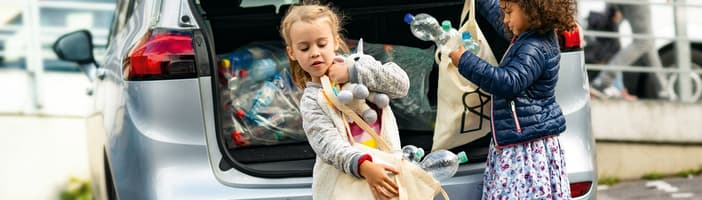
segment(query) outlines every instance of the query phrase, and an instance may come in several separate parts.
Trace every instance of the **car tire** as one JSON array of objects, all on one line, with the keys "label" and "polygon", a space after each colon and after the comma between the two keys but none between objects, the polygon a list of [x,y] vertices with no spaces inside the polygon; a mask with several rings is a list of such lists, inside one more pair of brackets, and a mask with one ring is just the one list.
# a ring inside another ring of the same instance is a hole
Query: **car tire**
[{"label": "car tire", "polygon": [[[629,72],[624,72],[624,81],[629,92],[641,98],[648,99],[660,99],[658,95],[660,90],[655,74],[651,73]],[[671,43],[659,49],[659,54],[662,65],[666,68],[674,67],[676,62],[676,51],[674,45]],[[691,63],[691,69],[698,69],[702,68],[702,44],[698,45],[693,44],[690,49]],[[643,55],[638,61],[632,64],[636,66],[653,66]],[[697,90],[696,86],[693,83],[693,91]],[[677,95],[679,90],[676,87],[675,91]],[[670,73],[666,73],[666,77],[670,77]]]}]

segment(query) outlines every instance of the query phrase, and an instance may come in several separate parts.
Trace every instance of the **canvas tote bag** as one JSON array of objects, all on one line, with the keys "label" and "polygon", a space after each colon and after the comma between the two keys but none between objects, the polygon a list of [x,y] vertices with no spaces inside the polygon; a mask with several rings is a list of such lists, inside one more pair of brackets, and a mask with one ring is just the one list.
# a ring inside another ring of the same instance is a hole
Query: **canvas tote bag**
[{"label": "canvas tote bag", "polygon": [[[492,104],[490,94],[480,89],[478,86],[464,78],[458,71],[457,67],[453,64],[448,56],[450,52],[439,52],[441,51],[438,47],[435,58],[439,66],[438,88],[437,95],[437,114],[433,139],[432,151],[439,149],[448,149],[463,145],[486,135],[491,131],[490,125],[491,105]],[[464,7],[461,17],[461,22],[463,22],[468,12],[469,16],[468,21],[460,27],[459,32],[470,32],[474,41],[480,45],[480,50],[476,55],[494,66],[498,65],[496,59],[482,32],[478,26],[475,17],[475,0],[465,0]]]},{"label": "canvas tote bag", "polygon": [[[412,199],[426,200],[433,199],[440,192],[445,199],[449,199],[447,194],[438,181],[426,172],[417,166],[404,159],[399,155],[392,154],[390,146],[372,128],[347,106],[338,102],[336,95],[334,95],[332,87],[328,77],[324,75],[322,82],[324,92],[322,105],[326,104],[331,107],[330,111],[335,108],[342,112],[343,123],[346,129],[346,137],[351,144],[362,151],[371,155],[374,162],[384,162],[397,168],[400,172],[399,174],[392,176],[399,188],[399,196],[393,199],[405,200]],[[359,179],[338,170],[332,170],[335,174],[328,174],[328,176],[337,176],[330,199],[341,200],[375,199],[368,184],[365,179]],[[349,117],[373,138],[380,149],[374,149],[359,143],[355,143],[352,136],[345,117]],[[390,114],[382,113],[384,125],[386,120]],[[384,108],[385,112],[389,110]]]}]

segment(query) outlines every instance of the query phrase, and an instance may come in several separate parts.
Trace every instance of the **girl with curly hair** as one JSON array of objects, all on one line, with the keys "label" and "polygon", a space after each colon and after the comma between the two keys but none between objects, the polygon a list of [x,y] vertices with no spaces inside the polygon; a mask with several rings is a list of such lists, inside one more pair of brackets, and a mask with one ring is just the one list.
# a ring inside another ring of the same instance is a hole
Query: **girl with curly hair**
[{"label": "girl with curly hair", "polygon": [[453,63],[457,63],[458,70],[463,76],[491,94],[493,102],[491,119],[493,138],[489,150],[483,186],[483,199],[571,199],[569,181],[566,173],[565,158],[558,137],[566,128],[565,118],[554,94],[559,70],[560,51],[557,32],[573,29],[576,25],[575,20],[576,0],[477,0],[477,8],[481,15],[485,17],[498,32],[504,32],[504,37],[512,41],[499,66],[494,66],[462,48],[450,54]]}]

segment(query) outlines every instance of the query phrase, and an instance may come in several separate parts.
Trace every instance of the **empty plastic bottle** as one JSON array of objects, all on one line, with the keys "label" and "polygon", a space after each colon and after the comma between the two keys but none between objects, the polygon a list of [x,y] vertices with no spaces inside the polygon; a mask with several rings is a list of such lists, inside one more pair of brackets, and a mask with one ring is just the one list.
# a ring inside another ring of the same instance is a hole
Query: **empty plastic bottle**
[{"label": "empty plastic bottle", "polygon": [[407,145],[403,147],[402,148],[402,152],[403,158],[404,158],[413,163],[419,165],[419,163],[425,152],[424,151],[422,148],[414,146],[415,145]]},{"label": "empty plastic bottle", "polygon": [[[259,47],[243,47],[231,53],[224,55],[224,59],[228,60],[231,66],[230,69],[233,70],[248,69],[251,65],[255,59],[258,59],[266,57],[266,53],[265,50]],[[232,73],[236,75],[238,73]]]},{"label": "empty plastic bottle", "polygon": [[446,20],[442,21],[442,29],[444,32],[444,36],[442,37],[446,40],[442,47],[443,48],[448,51],[453,51],[457,50],[459,45],[462,45],[461,36],[461,35],[457,30],[453,28],[451,23],[449,20]]},{"label": "empty plastic bottle", "polygon": [[259,119],[252,117],[254,116],[258,116],[260,111],[265,108],[269,106],[275,97],[278,88],[270,82],[265,82],[262,86],[257,92],[253,99],[249,102],[242,106],[246,112],[246,119],[255,122]]},{"label": "empty plastic bottle", "polygon": [[424,41],[434,41],[438,48],[445,48],[448,50],[456,49],[460,42],[456,42],[453,40],[460,40],[460,35],[455,29],[451,28],[450,21],[444,20],[441,26],[435,18],[427,14],[421,13],[414,16],[409,13],[405,15],[404,20],[409,25],[414,36]]},{"label": "empty plastic bottle", "polygon": [[421,13],[414,16],[409,13],[405,15],[404,20],[406,23],[410,25],[411,31],[413,35],[421,40],[426,41],[432,41],[437,42],[440,38],[443,33],[442,29],[437,20],[433,17],[427,14]]},{"label": "empty plastic bottle", "polygon": [[438,150],[428,154],[420,163],[420,167],[426,171],[436,179],[440,181],[445,180],[453,176],[456,172],[460,164],[468,161],[467,155],[463,151],[457,154],[455,154],[447,150]]},{"label": "empty plastic bottle", "polygon": [[244,134],[249,136],[252,143],[263,144],[268,145],[281,143],[279,142],[287,139],[286,135],[282,132],[278,130],[269,128],[265,126],[250,126]]},{"label": "empty plastic bottle", "polygon": [[271,78],[277,73],[277,64],[274,59],[268,58],[264,58],[260,59],[257,59],[253,61],[247,74],[249,79],[252,79],[252,81],[258,82],[270,79]]},{"label": "empty plastic bottle", "polygon": [[223,55],[222,61],[221,63],[225,64],[229,63],[228,69],[233,76],[229,80],[229,87],[232,91],[252,89],[251,87],[259,84],[264,81],[270,80],[281,70],[287,68],[289,64],[285,51],[279,44],[267,43],[256,43],[241,48],[231,53]]},{"label": "empty plastic bottle", "polygon": [[480,48],[479,44],[472,39],[472,34],[471,36],[470,32],[462,32],[462,39],[464,47],[466,50],[472,52],[473,54],[477,54],[480,49]]}]

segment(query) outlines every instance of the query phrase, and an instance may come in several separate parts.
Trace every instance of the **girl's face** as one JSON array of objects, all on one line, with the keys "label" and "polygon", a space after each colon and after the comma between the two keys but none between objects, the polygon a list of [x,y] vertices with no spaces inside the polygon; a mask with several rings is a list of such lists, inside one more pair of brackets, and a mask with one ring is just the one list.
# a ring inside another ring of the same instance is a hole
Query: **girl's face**
[{"label": "girl's face", "polygon": [[290,27],[289,35],[290,39],[290,46],[285,47],[292,61],[296,61],[299,63],[303,70],[310,74],[313,82],[319,82],[321,76],[323,76],[331,65],[338,45],[327,18],[321,18],[310,22],[299,21],[293,23]]},{"label": "girl's face", "polygon": [[503,22],[516,37],[521,33],[527,31],[528,25],[529,25],[527,19],[525,12],[523,10],[517,3],[504,1],[500,1],[500,6],[504,13],[504,17]]}]

